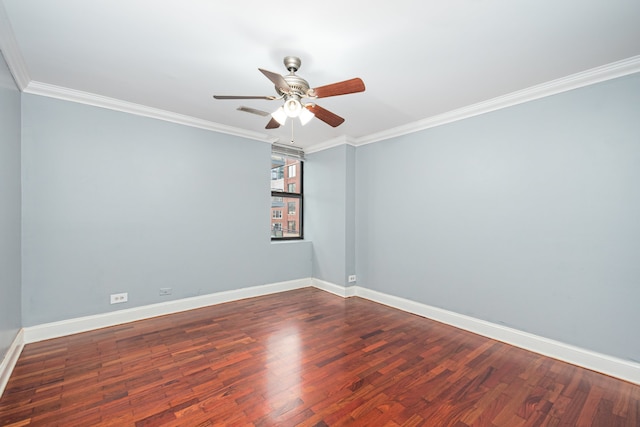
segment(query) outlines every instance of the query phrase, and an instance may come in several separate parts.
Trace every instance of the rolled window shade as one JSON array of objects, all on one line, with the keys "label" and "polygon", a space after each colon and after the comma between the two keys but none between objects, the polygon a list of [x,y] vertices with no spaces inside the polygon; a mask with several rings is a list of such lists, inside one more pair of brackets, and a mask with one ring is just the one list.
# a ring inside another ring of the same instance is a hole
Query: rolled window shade
[{"label": "rolled window shade", "polygon": [[304,151],[297,147],[288,146],[275,143],[272,146],[272,155],[273,155],[304,161]]}]

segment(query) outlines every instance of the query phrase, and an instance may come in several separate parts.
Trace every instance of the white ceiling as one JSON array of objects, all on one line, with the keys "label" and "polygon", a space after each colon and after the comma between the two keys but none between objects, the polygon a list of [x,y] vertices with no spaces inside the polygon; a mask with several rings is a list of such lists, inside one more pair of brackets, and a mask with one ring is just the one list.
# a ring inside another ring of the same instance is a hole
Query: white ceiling
[{"label": "white ceiling", "polygon": [[640,55],[640,0],[403,0],[370,2],[337,0],[288,2],[199,0],[2,0],[3,52],[24,91],[36,93],[69,94],[90,100],[112,98],[123,105],[167,111],[168,117],[193,118],[194,122],[260,139],[287,142],[292,138],[289,124],[277,130],[264,130],[268,118],[235,110],[242,105],[273,112],[280,101],[249,100],[245,101],[213,100],[212,94],[275,95],[273,84],[258,71],[258,67],[286,75],[282,57],[293,54],[303,60],[298,74],[315,87],[355,77],[364,79],[366,92],[316,100],[321,106],[345,118],[345,123],[335,129],[316,119],[303,128],[297,121],[294,130],[296,144],[309,148],[339,138],[355,140],[588,70]]}]

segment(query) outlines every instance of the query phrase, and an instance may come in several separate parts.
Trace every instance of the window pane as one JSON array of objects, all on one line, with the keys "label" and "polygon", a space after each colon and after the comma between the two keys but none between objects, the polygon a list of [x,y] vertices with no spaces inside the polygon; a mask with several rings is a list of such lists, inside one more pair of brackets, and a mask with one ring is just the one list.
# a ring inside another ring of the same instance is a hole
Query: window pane
[{"label": "window pane", "polygon": [[272,197],[271,220],[271,237],[289,238],[294,237],[300,237],[300,207],[301,199],[297,197]]},{"label": "window pane", "polygon": [[272,156],[271,177],[271,191],[291,192],[300,194],[301,184],[299,169],[300,167],[300,160]]}]

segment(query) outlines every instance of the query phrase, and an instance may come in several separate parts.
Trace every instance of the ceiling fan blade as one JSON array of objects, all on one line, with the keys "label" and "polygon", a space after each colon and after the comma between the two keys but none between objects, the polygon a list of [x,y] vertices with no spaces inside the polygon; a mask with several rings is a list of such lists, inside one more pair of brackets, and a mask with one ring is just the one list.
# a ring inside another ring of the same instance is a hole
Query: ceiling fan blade
[{"label": "ceiling fan blade", "polygon": [[241,106],[236,109],[239,111],[241,111],[259,115],[265,117],[271,115],[268,112],[256,109],[249,107]]},{"label": "ceiling fan blade", "polygon": [[345,120],[345,119],[319,106],[314,104],[310,104],[305,107],[310,111],[319,119],[323,121],[333,127],[336,127],[342,124]]},{"label": "ceiling fan blade", "polygon": [[221,100],[242,99],[256,99],[273,100],[277,98],[273,96],[235,96],[217,95],[213,95],[213,98]]},{"label": "ceiling fan blade", "polygon": [[288,92],[292,89],[290,87],[282,75],[266,70],[258,68],[260,71],[275,84],[275,86],[284,92]]},{"label": "ceiling fan blade", "polygon": [[278,121],[277,121],[273,118],[271,118],[271,119],[266,126],[265,129],[274,129],[280,127],[280,125]]},{"label": "ceiling fan blade", "polygon": [[310,95],[319,98],[329,97],[360,92],[364,92],[365,88],[364,82],[359,78],[354,78],[352,79],[327,85],[312,89]]}]

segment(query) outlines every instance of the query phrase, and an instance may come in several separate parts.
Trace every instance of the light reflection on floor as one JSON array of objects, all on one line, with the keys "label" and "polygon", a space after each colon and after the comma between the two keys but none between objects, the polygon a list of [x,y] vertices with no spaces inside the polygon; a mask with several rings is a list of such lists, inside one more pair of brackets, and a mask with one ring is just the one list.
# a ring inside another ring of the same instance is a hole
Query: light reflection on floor
[{"label": "light reflection on floor", "polygon": [[299,331],[297,325],[287,325],[289,326],[275,332],[269,337],[267,345],[267,388],[265,397],[270,406],[275,409],[292,404],[297,400],[301,398],[301,369],[302,351]]}]

